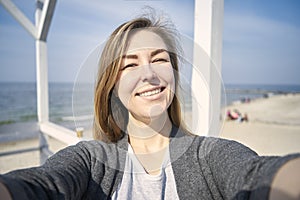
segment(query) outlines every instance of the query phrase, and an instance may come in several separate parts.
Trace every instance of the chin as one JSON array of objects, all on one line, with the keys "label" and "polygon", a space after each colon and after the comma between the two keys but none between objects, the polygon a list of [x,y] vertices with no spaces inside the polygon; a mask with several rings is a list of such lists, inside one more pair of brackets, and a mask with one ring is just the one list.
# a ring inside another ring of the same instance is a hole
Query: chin
[{"label": "chin", "polygon": [[167,112],[167,107],[159,105],[155,105],[148,109],[144,109],[143,112],[144,113],[140,113],[141,118],[152,120],[156,119],[157,118],[161,118],[159,117],[165,116],[165,115]]}]

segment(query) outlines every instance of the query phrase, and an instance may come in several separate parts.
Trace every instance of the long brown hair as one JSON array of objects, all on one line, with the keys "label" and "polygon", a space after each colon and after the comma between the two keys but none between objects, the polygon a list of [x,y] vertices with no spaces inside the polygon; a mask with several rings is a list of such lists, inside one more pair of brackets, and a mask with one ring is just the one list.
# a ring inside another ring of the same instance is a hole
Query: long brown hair
[{"label": "long brown hair", "polygon": [[120,69],[122,54],[123,56],[128,45],[127,43],[131,31],[136,31],[147,28],[147,30],[154,32],[162,38],[166,45],[170,57],[171,63],[174,69],[175,83],[176,84],[174,97],[168,109],[168,114],[173,125],[179,127],[181,122],[181,113],[180,104],[178,98],[178,54],[179,48],[176,29],[173,28],[169,22],[164,22],[161,20],[156,20],[145,17],[140,17],[127,22],[119,26],[110,36],[102,52],[99,64],[99,70],[96,82],[94,102],[94,124],[93,131],[94,139],[109,142],[116,142],[122,138],[128,122],[128,111],[121,102],[115,95],[113,91],[118,75]]}]

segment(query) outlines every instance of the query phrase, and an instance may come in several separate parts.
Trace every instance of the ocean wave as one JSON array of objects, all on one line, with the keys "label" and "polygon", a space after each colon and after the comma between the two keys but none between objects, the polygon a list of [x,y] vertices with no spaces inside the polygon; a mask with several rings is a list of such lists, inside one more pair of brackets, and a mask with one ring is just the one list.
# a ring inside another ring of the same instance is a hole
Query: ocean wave
[{"label": "ocean wave", "polygon": [[16,121],[12,120],[2,120],[4,121],[0,121],[0,126],[3,125],[16,123]]},{"label": "ocean wave", "polygon": [[20,115],[14,114],[16,115],[10,115],[5,118],[4,116],[2,119],[0,117],[0,125],[12,124],[22,122],[32,122],[37,121],[37,115],[35,114],[22,115],[18,114]]}]

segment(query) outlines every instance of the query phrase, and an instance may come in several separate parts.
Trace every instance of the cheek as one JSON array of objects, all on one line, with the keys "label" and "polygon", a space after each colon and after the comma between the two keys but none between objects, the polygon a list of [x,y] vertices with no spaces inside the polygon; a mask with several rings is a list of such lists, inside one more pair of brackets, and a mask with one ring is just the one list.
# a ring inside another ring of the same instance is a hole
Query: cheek
[{"label": "cheek", "polygon": [[119,98],[125,107],[128,108],[128,103],[132,95],[137,83],[137,79],[132,76],[129,74],[124,74],[120,75],[119,79],[116,84],[115,88],[115,92],[116,94]]},{"label": "cheek", "polygon": [[173,93],[175,88],[175,83],[174,70],[172,66],[170,65],[166,66],[159,66],[155,69],[155,73],[159,75],[160,79],[161,79],[165,82],[168,83],[169,86]]}]

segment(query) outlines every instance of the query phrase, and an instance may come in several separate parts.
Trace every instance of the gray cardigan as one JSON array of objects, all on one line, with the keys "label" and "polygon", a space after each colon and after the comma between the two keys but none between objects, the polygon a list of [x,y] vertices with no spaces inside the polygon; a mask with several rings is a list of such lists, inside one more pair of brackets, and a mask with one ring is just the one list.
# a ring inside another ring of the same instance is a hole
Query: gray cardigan
[{"label": "gray cardigan", "polygon": [[[283,157],[263,157],[259,156],[253,151],[237,142],[217,138],[194,136],[190,136],[173,127],[170,145],[170,154],[178,195],[180,199],[267,199],[272,179],[278,168],[289,160],[300,156],[298,155],[290,155]],[[117,188],[122,178],[128,145],[128,138],[126,134],[117,144],[109,144],[99,141],[84,141],[72,146],[66,148],[57,153],[47,160],[45,164],[39,167],[19,170],[8,173],[0,176],[0,180],[8,187],[14,199],[109,199]]]}]

